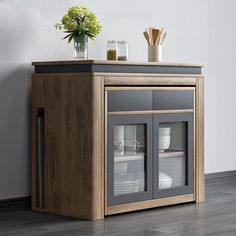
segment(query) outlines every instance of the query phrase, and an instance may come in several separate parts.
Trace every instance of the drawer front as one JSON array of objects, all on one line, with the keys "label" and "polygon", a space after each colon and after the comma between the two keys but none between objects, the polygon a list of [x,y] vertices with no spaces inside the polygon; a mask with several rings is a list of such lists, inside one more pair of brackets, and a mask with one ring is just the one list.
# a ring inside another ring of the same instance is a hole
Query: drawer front
[{"label": "drawer front", "polygon": [[184,90],[184,87],[183,90],[178,89],[177,91],[172,89],[168,90],[167,89],[163,90],[138,90],[112,91],[108,91],[108,97],[107,104],[108,112],[123,111],[136,111],[159,110],[165,110],[188,109],[194,109],[194,90]]},{"label": "drawer front", "polygon": [[129,90],[127,91],[109,91],[108,94],[108,102],[107,106],[108,108],[108,112],[119,111],[135,111],[152,110],[153,108],[153,91],[133,91]]},{"label": "drawer front", "polygon": [[182,109],[193,109],[193,103],[194,91],[192,90],[177,90],[179,91],[173,90],[169,90],[162,91],[164,90],[160,90],[156,91],[153,91],[153,109],[156,110],[163,110]]}]

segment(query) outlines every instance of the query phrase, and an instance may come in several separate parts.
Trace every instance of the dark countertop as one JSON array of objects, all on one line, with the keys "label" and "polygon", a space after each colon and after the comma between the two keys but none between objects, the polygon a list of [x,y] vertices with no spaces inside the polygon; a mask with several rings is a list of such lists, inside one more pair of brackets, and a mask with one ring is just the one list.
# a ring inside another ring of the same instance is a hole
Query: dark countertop
[{"label": "dark countertop", "polygon": [[48,61],[32,62],[32,65],[35,66],[35,73],[70,73],[93,72],[116,73],[141,73],[174,74],[201,74],[201,70],[203,65],[183,63],[156,62],[141,62],[123,61],[89,60],[78,60],[76,61]]}]

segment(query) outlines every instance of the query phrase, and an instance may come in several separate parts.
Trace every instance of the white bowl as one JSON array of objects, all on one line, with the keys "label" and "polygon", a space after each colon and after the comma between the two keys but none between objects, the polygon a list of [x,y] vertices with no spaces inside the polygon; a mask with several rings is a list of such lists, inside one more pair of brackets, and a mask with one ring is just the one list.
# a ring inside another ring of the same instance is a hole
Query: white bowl
[{"label": "white bowl", "polygon": [[127,170],[128,163],[126,162],[115,162],[114,167],[114,172],[117,173],[121,174],[126,172]]},{"label": "white bowl", "polygon": [[169,127],[165,127],[167,128],[159,128],[159,136],[170,136],[170,132],[171,128]]},{"label": "white bowl", "polygon": [[169,148],[170,144],[170,136],[159,136],[159,150],[160,152],[164,152],[165,150]]}]

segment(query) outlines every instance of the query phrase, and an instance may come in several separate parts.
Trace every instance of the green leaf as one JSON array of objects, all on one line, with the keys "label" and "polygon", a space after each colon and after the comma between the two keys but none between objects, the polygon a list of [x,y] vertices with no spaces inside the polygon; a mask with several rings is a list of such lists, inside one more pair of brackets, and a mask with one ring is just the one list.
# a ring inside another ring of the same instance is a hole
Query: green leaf
[{"label": "green leaf", "polygon": [[65,39],[71,36],[73,34],[69,34],[67,35],[62,39]]},{"label": "green leaf", "polygon": [[88,33],[87,32],[87,36],[91,39],[94,40],[95,36],[94,34]]},{"label": "green leaf", "polygon": [[75,36],[71,35],[70,36],[68,39],[68,43],[72,42],[71,41],[74,37]]},{"label": "green leaf", "polygon": [[70,33],[70,34],[75,32],[73,31],[64,31],[64,33]]}]

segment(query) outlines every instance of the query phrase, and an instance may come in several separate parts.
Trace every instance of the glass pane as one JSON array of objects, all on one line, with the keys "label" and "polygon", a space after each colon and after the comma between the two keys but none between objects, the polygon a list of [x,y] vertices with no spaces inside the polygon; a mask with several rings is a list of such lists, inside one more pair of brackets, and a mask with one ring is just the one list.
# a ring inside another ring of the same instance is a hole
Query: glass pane
[{"label": "glass pane", "polygon": [[147,129],[146,124],[131,124],[127,125],[118,125],[114,126],[114,194],[115,196],[147,191],[146,170],[146,135]]},{"label": "glass pane", "polygon": [[159,189],[165,189],[177,187],[184,186],[188,184],[187,173],[187,122],[171,122],[167,123],[160,123],[159,128]]}]

